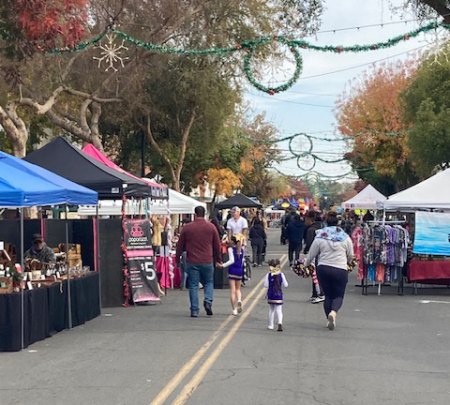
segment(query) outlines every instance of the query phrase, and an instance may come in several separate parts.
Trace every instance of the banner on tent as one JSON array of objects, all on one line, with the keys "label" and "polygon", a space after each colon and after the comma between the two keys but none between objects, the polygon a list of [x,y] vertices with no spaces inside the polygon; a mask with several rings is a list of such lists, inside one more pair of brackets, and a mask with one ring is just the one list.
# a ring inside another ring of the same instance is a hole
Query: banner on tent
[{"label": "banner on tent", "polygon": [[151,225],[149,220],[124,219],[123,223],[125,251],[129,278],[133,302],[156,301],[160,301],[158,280],[154,266],[154,255],[151,243]]},{"label": "banner on tent", "polygon": [[450,214],[448,213],[422,212],[418,211],[415,216],[416,221],[413,253],[420,254],[450,256]]}]

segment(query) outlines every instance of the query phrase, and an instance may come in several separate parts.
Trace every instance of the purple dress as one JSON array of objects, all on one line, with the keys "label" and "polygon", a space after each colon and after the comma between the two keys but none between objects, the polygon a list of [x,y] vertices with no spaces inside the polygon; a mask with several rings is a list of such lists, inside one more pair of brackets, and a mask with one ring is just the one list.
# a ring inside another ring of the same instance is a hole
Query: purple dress
[{"label": "purple dress", "polygon": [[283,298],[282,285],[283,281],[281,272],[274,274],[268,274],[268,281],[269,283],[267,296],[268,298],[268,303],[274,305],[283,305]]},{"label": "purple dress", "polygon": [[233,247],[234,263],[229,266],[228,271],[228,279],[235,280],[242,280],[243,276],[243,266],[244,254],[244,250],[242,247],[241,250],[240,255],[238,255],[236,247]]}]

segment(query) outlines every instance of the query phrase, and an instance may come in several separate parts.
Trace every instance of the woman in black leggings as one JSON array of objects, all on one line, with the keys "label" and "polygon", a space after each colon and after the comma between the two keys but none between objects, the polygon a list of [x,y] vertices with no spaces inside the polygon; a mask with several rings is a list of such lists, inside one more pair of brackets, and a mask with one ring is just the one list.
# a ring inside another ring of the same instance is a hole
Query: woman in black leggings
[{"label": "woman in black leggings", "polygon": [[326,222],[327,226],[318,231],[309,251],[305,264],[307,266],[313,263],[317,256],[318,261],[317,272],[318,279],[325,295],[324,309],[328,322],[327,326],[329,330],[333,330],[336,326],[336,320],[337,314],[342,305],[348,280],[348,273],[347,268],[353,257],[353,245],[351,239],[342,228],[338,227],[338,220],[336,212],[330,211],[326,217]]}]

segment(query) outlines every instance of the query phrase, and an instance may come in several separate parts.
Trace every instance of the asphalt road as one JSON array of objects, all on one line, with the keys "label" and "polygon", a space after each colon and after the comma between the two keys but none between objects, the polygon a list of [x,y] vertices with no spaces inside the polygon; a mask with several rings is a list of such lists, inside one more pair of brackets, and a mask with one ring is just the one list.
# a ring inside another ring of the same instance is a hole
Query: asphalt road
[{"label": "asphalt road", "polygon": [[[354,274],[349,283],[343,308],[338,316],[336,330],[328,331],[321,304],[309,304],[310,280],[301,279],[285,267],[289,287],[285,290],[284,319],[284,332],[267,330],[267,305],[261,283],[267,267],[254,269],[252,280],[244,290],[244,312],[236,318],[231,315],[227,290],[215,290],[214,316],[208,318],[203,312],[198,319],[190,318],[187,291],[170,290],[161,304],[126,308],[104,308],[100,317],[69,331],[65,331],[16,353],[0,353],[0,404],[68,404],[129,404],[138,405],[161,404],[275,404],[378,405],[425,404],[446,405],[450,404],[450,289],[419,289],[419,295],[412,295],[409,287],[404,296],[398,296],[395,289],[383,288],[381,297],[371,288],[368,296],[362,296]],[[283,257],[288,247],[279,245],[279,230],[270,230],[268,257]]]}]

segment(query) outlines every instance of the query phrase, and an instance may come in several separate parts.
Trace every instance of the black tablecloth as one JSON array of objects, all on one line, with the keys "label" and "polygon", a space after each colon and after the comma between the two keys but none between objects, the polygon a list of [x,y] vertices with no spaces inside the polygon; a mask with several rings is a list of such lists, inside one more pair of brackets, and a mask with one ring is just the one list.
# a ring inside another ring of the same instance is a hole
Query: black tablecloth
[{"label": "black tablecloth", "polygon": [[[24,348],[35,342],[46,338],[57,332],[69,327],[68,306],[68,281],[57,283],[47,287],[24,291]],[[100,315],[99,282],[98,273],[92,273],[79,279],[70,280],[72,310],[72,326],[77,326]],[[0,294],[0,351],[18,351],[22,349],[21,324],[21,293],[13,293],[11,294]]]}]

